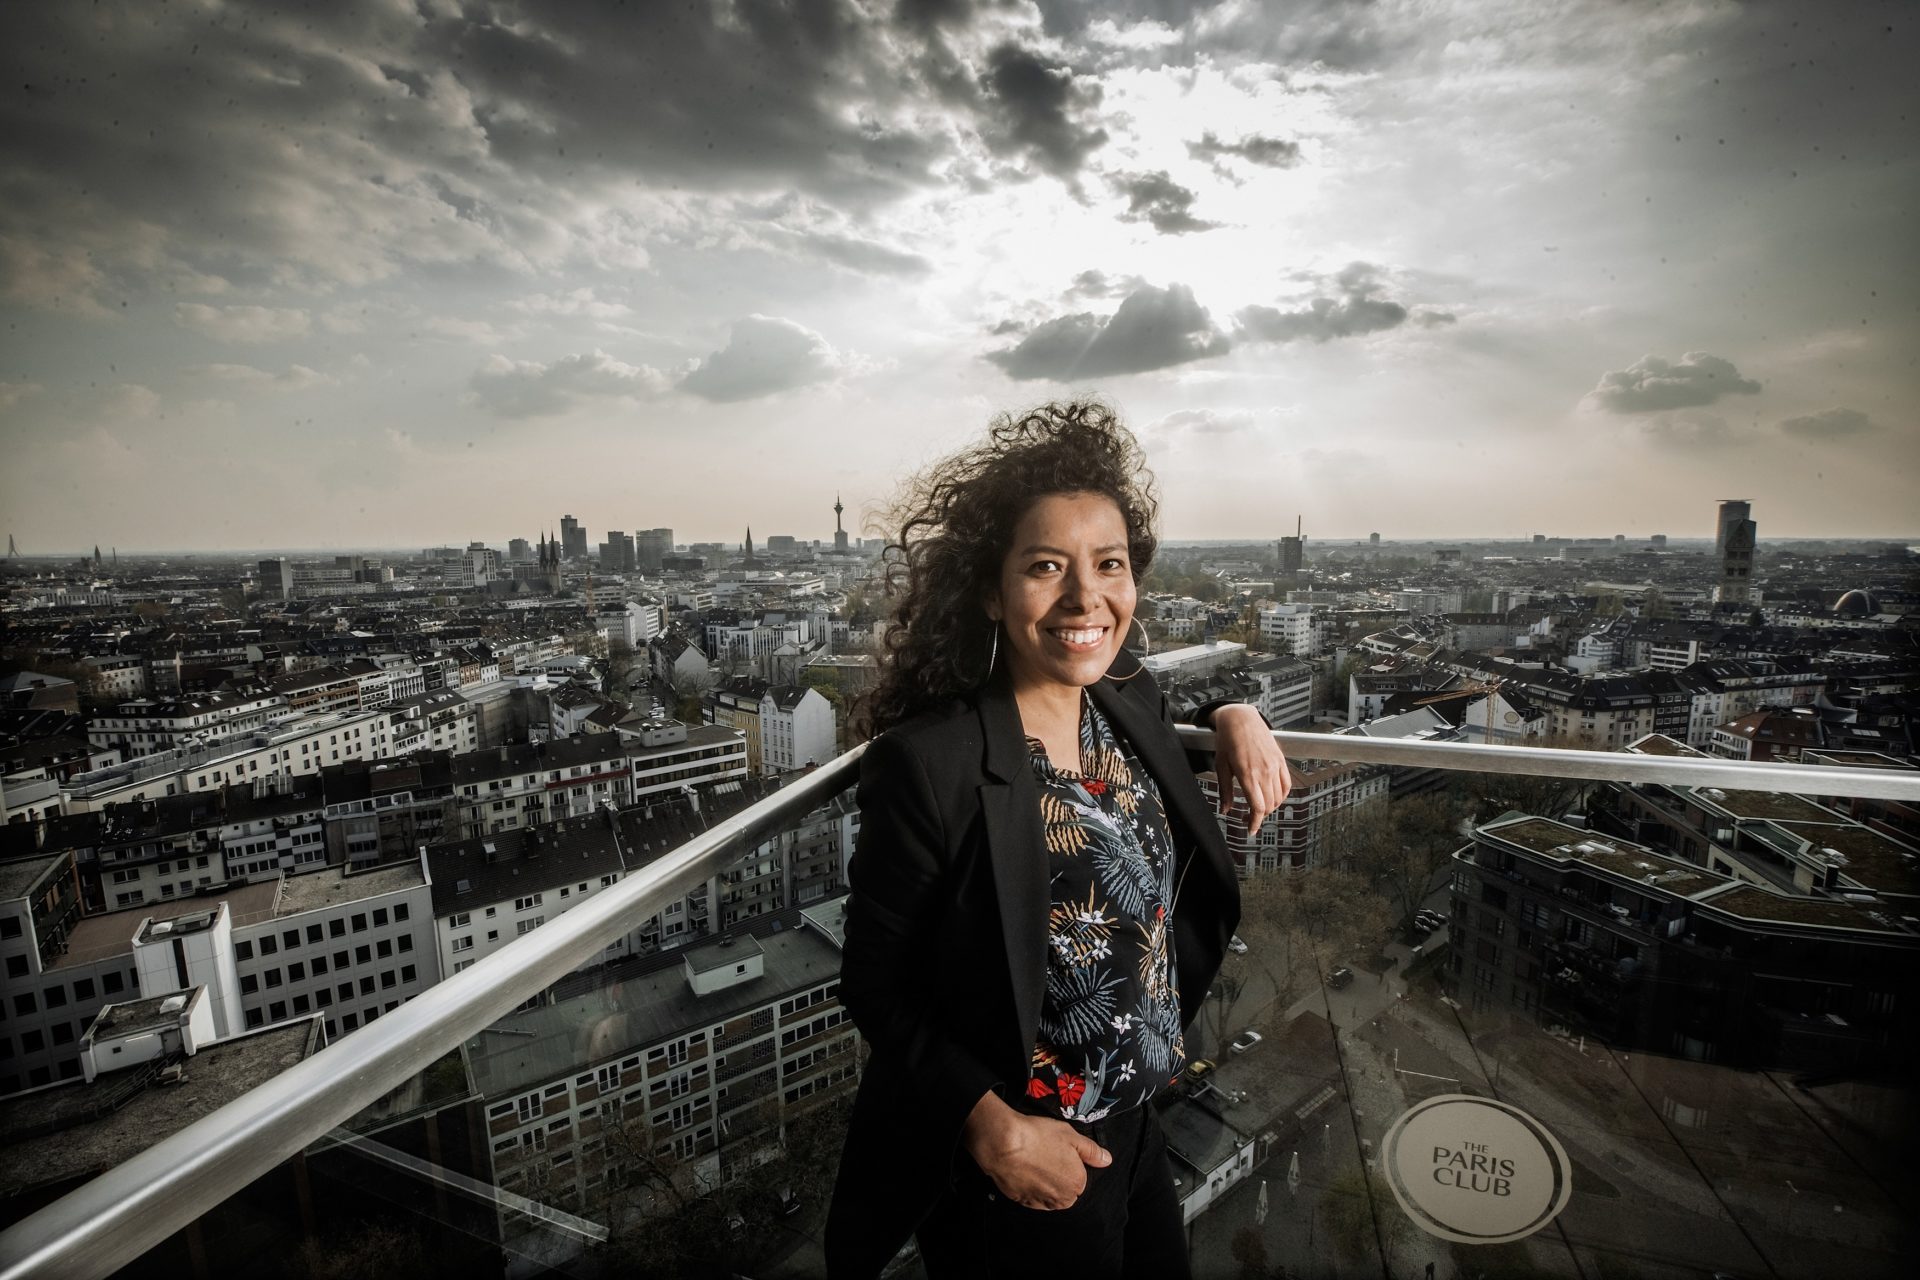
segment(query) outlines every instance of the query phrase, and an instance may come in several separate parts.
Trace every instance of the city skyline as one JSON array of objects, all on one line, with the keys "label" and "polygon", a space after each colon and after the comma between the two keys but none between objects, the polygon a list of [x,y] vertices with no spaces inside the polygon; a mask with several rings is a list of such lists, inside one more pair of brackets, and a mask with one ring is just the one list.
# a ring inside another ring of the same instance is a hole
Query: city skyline
[{"label": "city skyline", "polygon": [[978,433],[990,416],[1083,390],[1106,395],[1140,434],[1159,479],[1168,539],[1273,541],[1293,522],[1405,540],[1523,540],[1530,532],[1708,539],[1719,493],[1751,496],[1762,539],[1912,539],[1920,278],[1910,226],[1920,186],[1903,78],[1916,42],[1900,5],[1453,1],[1440,5],[826,3],[811,11],[694,9],[637,21],[587,6],[519,14],[451,1],[338,7],[298,18],[214,5],[155,17],[136,6],[6,12],[8,201],[0,203],[4,520],[26,548],[348,549],[535,535],[569,509],[593,528],[666,525],[683,541],[737,540],[745,508],[764,531],[831,536],[822,494],[847,494],[850,535],[914,468]]}]

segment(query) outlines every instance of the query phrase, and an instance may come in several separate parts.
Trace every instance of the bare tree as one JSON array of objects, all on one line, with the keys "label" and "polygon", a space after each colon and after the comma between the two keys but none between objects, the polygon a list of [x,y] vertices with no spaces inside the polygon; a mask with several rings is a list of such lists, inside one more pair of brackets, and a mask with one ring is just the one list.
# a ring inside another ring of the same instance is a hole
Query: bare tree
[{"label": "bare tree", "polygon": [[1296,876],[1265,875],[1249,881],[1243,886],[1242,928],[1279,941],[1289,975],[1298,975],[1303,986],[1311,987],[1335,966],[1375,953],[1387,935],[1394,913],[1386,899],[1372,890],[1363,874],[1324,866]]},{"label": "bare tree", "polygon": [[[1593,784],[1589,781],[1513,773],[1508,774],[1472,773],[1464,775],[1461,786],[1474,803],[1474,817],[1477,822],[1489,821],[1508,811],[1556,818],[1579,807]],[[1528,741],[1527,745],[1557,749],[1591,749],[1595,745],[1588,739],[1574,735],[1554,734]]]},{"label": "bare tree", "polygon": [[1469,809],[1466,800],[1449,792],[1417,795],[1393,803],[1379,837],[1357,852],[1354,865],[1395,905],[1402,918],[1415,913],[1433,875],[1465,840],[1460,829]]}]

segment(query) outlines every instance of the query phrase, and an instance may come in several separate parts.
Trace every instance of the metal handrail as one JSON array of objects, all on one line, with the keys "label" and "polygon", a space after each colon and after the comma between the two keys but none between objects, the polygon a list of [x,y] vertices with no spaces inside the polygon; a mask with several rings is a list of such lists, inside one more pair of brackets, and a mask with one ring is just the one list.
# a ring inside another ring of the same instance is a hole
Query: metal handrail
[{"label": "metal handrail", "polygon": [[[597,957],[604,948],[746,850],[854,784],[861,748],[837,758],[476,964],[441,981],[385,1017],[303,1061],[0,1233],[0,1278],[108,1276],[318,1139],[529,998]],[[1441,743],[1276,731],[1275,738],[1295,758],[1480,772],[1920,801],[1920,772],[1742,762],[1462,743]],[[1212,732],[1182,726],[1183,746],[1204,751],[1213,745]]]},{"label": "metal handrail", "polygon": [[[1609,782],[1650,783],[1679,787],[1710,787],[1822,796],[1887,799],[1920,803],[1920,770],[1819,766],[1780,762],[1749,763],[1702,756],[1664,756],[1605,751],[1398,739],[1276,731],[1273,735],[1290,757],[1470,772],[1554,777]],[[1212,732],[1184,726],[1178,730],[1188,746],[1198,750],[1212,747]]]}]

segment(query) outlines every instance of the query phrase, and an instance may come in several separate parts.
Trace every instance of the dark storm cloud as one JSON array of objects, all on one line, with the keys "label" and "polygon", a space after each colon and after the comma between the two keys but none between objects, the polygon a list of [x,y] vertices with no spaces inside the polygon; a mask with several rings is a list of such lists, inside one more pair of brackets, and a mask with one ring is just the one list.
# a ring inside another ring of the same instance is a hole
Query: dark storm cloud
[{"label": "dark storm cloud", "polygon": [[986,4],[977,4],[972,0],[898,0],[894,8],[895,17],[904,27],[917,32],[926,33],[963,27],[971,23],[979,9],[992,7]]},{"label": "dark storm cloud", "polygon": [[1088,119],[1101,100],[1098,82],[1078,75],[1066,63],[1009,42],[991,51],[982,80],[988,144],[1002,154],[1022,154],[1052,175],[1071,181],[1091,153],[1107,143],[1109,134]]},{"label": "dark storm cloud", "polygon": [[1756,394],[1762,389],[1758,382],[1743,378],[1732,362],[1709,354],[1689,351],[1676,364],[1650,354],[1624,370],[1603,373],[1598,385],[1586,398],[1597,407],[1610,413],[1631,414],[1706,406],[1732,394]]},{"label": "dark storm cloud", "polygon": [[1128,296],[1110,318],[1084,312],[1060,316],[1037,326],[1016,346],[988,354],[987,359],[1017,380],[1048,379],[1056,381],[1145,372],[1227,353],[1231,342],[1215,328],[1207,311],[1197,303],[1189,286],[1174,284],[1167,287],[1141,286]]},{"label": "dark storm cloud", "polygon": [[1867,414],[1853,409],[1834,408],[1806,415],[1784,419],[1778,425],[1782,432],[1805,439],[1822,441],[1866,434],[1877,430],[1876,426]]},{"label": "dark storm cloud", "polygon": [[1162,234],[1179,234],[1213,229],[1220,224],[1197,219],[1189,212],[1197,197],[1195,192],[1173,181],[1165,170],[1146,173],[1122,174],[1113,179],[1114,187],[1127,197],[1129,208],[1124,220],[1148,222]]},{"label": "dark storm cloud", "polygon": [[[364,284],[418,263],[523,266],[577,251],[571,233],[602,192],[799,190],[848,206],[871,205],[933,180],[929,166],[946,154],[947,134],[918,127],[910,108],[925,98],[883,21],[854,0],[745,0],[728,6],[573,4],[505,12],[494,6],[334,4],[291,10],[213,11],[190,22],[133,3],[8,9],[0,124],[7,151],[7,199],[0,202],[0,286],[22,301],[116,302],[129,281],[203,293],[232,284],[286,284],[288,272]],[[1028,62],[1009,56],[997,70],[996,131],[1011,130],[1051,164],[1067,167],[1094,136],[1075,129]],[[1054,95],[1078,104],[1094,91],[1071,83]]]},{"label": "dark storm cloud", "polygon": [[[1263,305],[1248,306],[1236,314],[1241,336],[1248,341],[1285,342],[1304,340],[1322,342],[1396,328],[1409,320],[1410,311],[1402,304],[1377,296],[1384,287],[1377,266],[1355,261],[1326,283],[1332,296],[1317,296],[1305,307],[1286,311]],[[1423,324],[1438,325],[1452,322],[1453,317],[1446,312],[1426,311],[1416,313]]]},{"label": "dark storm cloud", "polygon": [[1195,158],[1215,162],[1224,157],[1232,156],[1257,165],[1274,168],[1289,168],[1299,163],[1302,150],[1297,142],[1253,133],[1234,143],[1221,142],[1212,131],[1204,132],[1200,141],[1187,143],[1189,154]]},{"label": "dark storm cloud", "polygon": [[821,335],[788,319],[755,315],[733,322],[729,344],[706,358],[679,383],[681,389],[714,402],[739,402],[829,380],[838,374],[842,361]]}]

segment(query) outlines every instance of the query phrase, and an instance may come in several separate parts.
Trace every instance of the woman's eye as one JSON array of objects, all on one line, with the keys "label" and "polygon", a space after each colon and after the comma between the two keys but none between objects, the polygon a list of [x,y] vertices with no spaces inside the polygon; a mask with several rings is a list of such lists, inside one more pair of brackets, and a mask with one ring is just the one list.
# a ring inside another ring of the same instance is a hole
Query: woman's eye
[{"label": "woman's eye", "polygon": [[1102,562],[1101,567],[1104,571],[1116,571],[1125,569],[1125,563],[1121,560],[1117,558],[1110,558]]},{"label": "woman's eye", "polygon": [[1040,573],[1057,571],[1059,567],[1059,562],[1051,560],[1042,560],[1034,563],[1030,568],[1030,572]]}]

